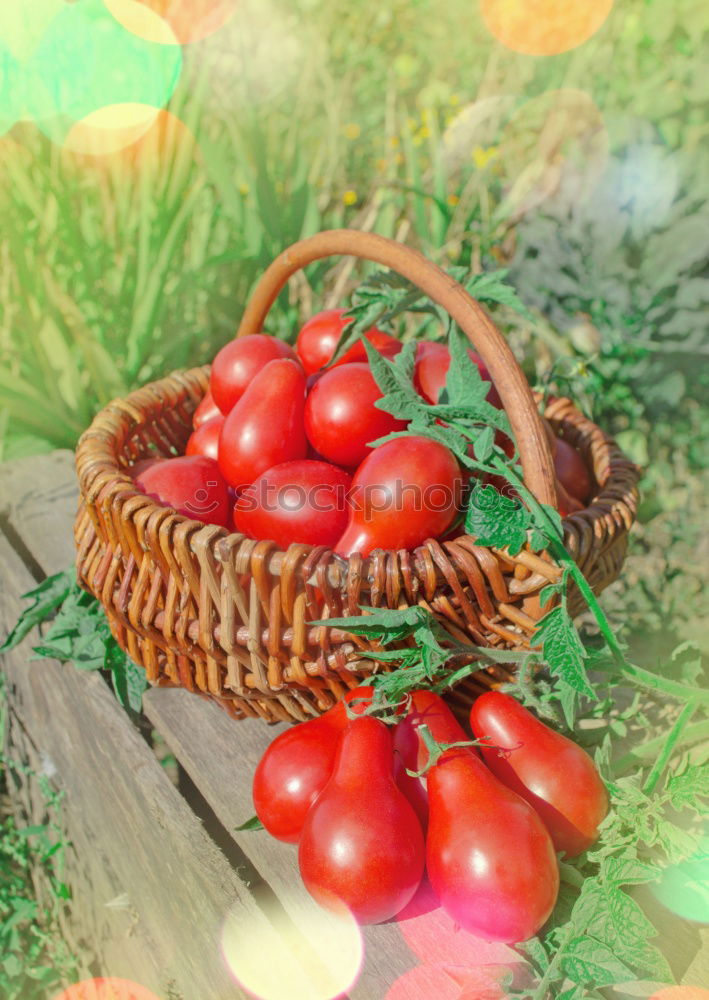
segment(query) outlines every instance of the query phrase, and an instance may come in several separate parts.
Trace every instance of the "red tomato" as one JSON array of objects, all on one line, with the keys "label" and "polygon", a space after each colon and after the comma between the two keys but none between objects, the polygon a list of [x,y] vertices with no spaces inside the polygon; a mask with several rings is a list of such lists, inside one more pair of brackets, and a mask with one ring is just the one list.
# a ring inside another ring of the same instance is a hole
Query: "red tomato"
[{"label": "red tomato", "polygon": [[202,400],[198,405],[193,415],[192,423],[194,430],[214,417],[222,415],[220,410],[215,403],[210,390],[208,390]]},{"label": "red tomato", "polygon": [[216,461],[218,457],[218,450],[220,433],[225,419],[223,415],[219,414],[202,423],[194,430],[187,443],[185,453],[187,455],[202,455]]},{"label": "red tomato", "polygon": [[[450,353],[448,348],[445,344],[438,342],[423,341],[417,344],[416,350],[414,376],[414,384],[417,391],[430,403],[437,403],[441,391],[445,385],[447,373],[450,365]],[[490,375],[485,365],[476,353],[471,348],[468,352],[471,359],[477,366],[484,381],[491,382]],[[494,406],[501,407],[501,400],[495,387],[492,383],[486,399]]]},{"label": "red tomato", "polygon": [[383,396],[367,363],[352,363],[332,368],[321,376],[308,395],[305,410],[305,423],[306,433],[313,448],[327,460],[346,467],[356,467],[371,453],[370,442],[395,431],[403,430],[406,424],[373,405]]},{"label": "red tomato", "polygon": [[[370,699],[374,690],[370,687],[359,687],[347,692],[343,700],[321,716],[295,726],[278,735],[266,750],[254,773],[252,792],[256,814],[268,832],[277,839],[291,843],[298,841],[308,811],[331,775],[340,737],[349,721],[344,704],[360,699]],[[364,701],[352,706],[353,711],[360,711],[368,702]]]},{"label": "red tomato", "polygon": [[598,826],[608,812],[608,793],[593,761],[585,751],[566,737],[550,729],[509,695],[495,691],[483,694],[475,701],[470,714],[472,728],[477,738],[510,751],[503,755],[491,747],[482,751],[486,763],[498,779],[532,805],[547,826],[557,851],[564,851],[570,857],[576,856],[593,844],[598,837]]},{"label": "red tomato", "polygon": [[201,456],[171,458],[157,462],[144,469],[135,478],[136,487],[165,506],[171,507],[184,516],[207,523],[226,527],[229,522],[230,508],[227,487],[216,460]]},{"label": "red tomato", "polygon": [[298,861],[304,884],[317,901],[326,907],[344,903],[360,924],[378,923],[392,918],[411,900],[423,876],[425,848],[421,827],[414,810],[394,781],[392,737],[387,725],[369,715],[350,722],[341,738],[332,775],[306,816],[299,844]]},{"label": "red tomato", "polygon": [[500,783],[478,758],[467,749],[454,749],[444,754],[428,773],[429,823],[427,842],[427,868],[431,884],[446,911],[461,927],[487,940],[514,943],[524,941],[535,935],[551,914],[559,889],[559,872],[551,838],[538,815],[522,798]]},{"label": "red tomato", "polygon": [[348,521],[347,494],[352,479],[347,472],[329,463],[304,459],[280,464],[264,473],[240,494],[234,508],[234,522],[236,530],[254,539],[270,539],[283,548],[294,542],[332,547],[342,535]]},{"label": "red tomato", "polygon": [[139,460],[127,469],[127,471],[131,477],[135,480],[147,469],[156,464],[167,460],[159,456],[154,458],[147,458]]},{"label": "red tomato", "polygon": [[[299,358],[308,376],[315,373],[329,363],[345,327],[353,321],[344,315],[345,311],[341,309],[329,309],[317,314],[304,324],[298,335],[296,349]],[[372,328],[363,335],[380,353],[391,358],[402,349],[402,344],[395,338],[376,328]],[[361,340],[346,351],[333,367],[350,362],[367,360],[366,350]]]},{"label": "red tomato", "polygon": [[556,480],[557,502],[557,508],[562,517],[566,517],[574,513],[584,509],[583,505],[573,496],[567,492],[562,483]]},{"label": "red tomato", "polygon": [[224,415],[228,414],[245,392],[255,377],[271,360],[286,359],[298,360],[292,347],[280,339],[263,334],[255,334],[235,339],[225,345],[216,355],[211,367],[210,388],[214,401]]},{"label": "red tomato", "polygon": [[588,501],[592,491],[592,482],[591,475],[581,455],[573,446],[563,439],[559,437],[554,456],[554,464],[557,477],[567,493],[583,505]]},{"label": "red tomato", "polygon": [[229,485],[238,489],[253,482],[261,473],[283,462],[305,458],[307,447],[303,421],[305,402],[305,377],[301,366],[295,361],[284,359],[269,362],[255,377],[244,394],[225,419],[219,442],[219,465]]},{"label": "red tomato", "polygon": [[375,449],[365,460],[355,474],[350,492],[352,508],[347,528],[334,551],[346,557],[357,551],[366,556],[375,549],[412,549],[430,537],[437,537],[445,533],[455,519],[462,492],[462,478],[457,461],[448,449],[429,438],[418,436],[406,436],[388,442]]},{"label": "red tomato", "polygon": [[426,777],[412,777],[406,770],[420,771],[427,765],[429,752],[419,734],[419,729],[423,724],[428,727],[434,739],[440,743],[454,743],[470,739],[449,708],[440,696],[429,690],[422,689],[412,692],[406,717],[397,724],[394,735],[395,761],[395,777],[399,787],[413,805],[425,832],[428,822],[428,801]]}]

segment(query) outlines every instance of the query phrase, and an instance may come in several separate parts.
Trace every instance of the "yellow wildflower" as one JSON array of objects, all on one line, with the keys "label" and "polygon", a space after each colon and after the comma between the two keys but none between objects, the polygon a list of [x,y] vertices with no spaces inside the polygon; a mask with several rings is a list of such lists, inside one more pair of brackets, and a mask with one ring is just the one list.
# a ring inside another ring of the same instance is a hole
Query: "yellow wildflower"
[{"label": "yellow wildflower", "polygon": [[485,168],[492,159],[494,159],[498,152],[498,147],[492,146],[486,149],[480,146],[475,146],[472,150],[471,157],[476,167],[481,170]]},{"label": "yellow wildflower", "polygon": [[241,182],[238,189],[240,194],[245,197],[249,194],[250,188],[248,184],[244,182]]},{"label": "yellow wildflower", "polygon": [[343,131],[346,138],[350,140],[355,140],[359,138],[361,134],[361,128],[359,124],[353,122],[346,124]]},{"label": "yellow wildflower", "polygon": [[454,207],[459,204],[460,198],[454,194],[450,194],[447,199],[448,206]]},{"label": "yellow wildflower", "polygon": [[342,197],[343,204],[346,206],[352,206],[356,204],[358,200],[358,197],[356,191],[352,189],[347,189],[344,193]]}]

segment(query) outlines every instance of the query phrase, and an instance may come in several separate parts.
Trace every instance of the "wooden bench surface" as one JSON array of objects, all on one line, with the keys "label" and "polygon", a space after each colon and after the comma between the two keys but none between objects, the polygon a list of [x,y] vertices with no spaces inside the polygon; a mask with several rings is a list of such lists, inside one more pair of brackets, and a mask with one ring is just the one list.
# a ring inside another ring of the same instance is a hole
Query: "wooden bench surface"
[{"label": "wooden bench surface", "polygon": [[[169,746],[186,778],[175,787],[144,737],[116,701],[101,676],[46,660],[29,661],[36,633],[0,662],[6,676],[10,710],[7,737],[10,758],[28,763],[30,773],[15,775],[17,803],[27,823],[40,822],[47,811],[35,775],[42,774],[64,794],[60,822],[70,841],[64,876],[73,893],[63,928],[68,941],[84,963],[83,975],[112,975],[140,982],[168,1000],[219,1000],[246,996],[225,962],[225,949],[240,970],[250,958],[266,974],[278,965],[285,997],[326,997],[328,982],[346,989],[342,971],[357,961],[358,936],[318,909],[303,888],[298,875],[295,849],[258,832],[239,832],[235,828],[252,815],[250,782],[259,756],[283,726],[270,727],[258,720],[233,721],[212,703],[181,690],[153,689],[144,697],[144,716]],[[0,636],[8,632],[22,606],[20,595],[73,562],[72,524],[77,492],[71,453],[58,453],[0,465],[0,559],[3,567]],[[356,983],[347,993],[354,1000],[382,1000],[396,979],[419,964],[401,924],[392,923],[362,929],[364,956]],[[520,961],[508,948],[487,945],[463,934],[457,938],[431,918],[410,923],[435,960],[437,947],[443,959],[459,945],[466,964],[478,962],[481,968]],[[669,922],[664,949],[682,982],[709,985],[709,964],[698,927]],[[431,996],[423,986],[406,996]]]}]

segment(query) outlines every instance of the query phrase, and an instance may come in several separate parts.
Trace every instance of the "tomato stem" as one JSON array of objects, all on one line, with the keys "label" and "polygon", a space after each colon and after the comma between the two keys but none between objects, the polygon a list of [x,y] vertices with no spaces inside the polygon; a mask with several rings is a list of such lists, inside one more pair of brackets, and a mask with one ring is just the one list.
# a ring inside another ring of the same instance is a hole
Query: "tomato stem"
[{"label": "tomato stem", "polygon": [[[652,739],[638,745],[632,750],[617,760],[614,765],[614,772],[619,773],[660,751],[665,744],[667,737],[663,735]],[[675,748],[700,742],[709,739],[709,720],[704,720],[686,726],[675,743]]]},{"label": "tomato stem", "polygon": [[695,698],[684,706],[667,738],[662,750],[651,770],[643,787],[643,792],[649,796],[655,788],[675,748],[683,730],[691,717],[698,707],[698,702]]}]

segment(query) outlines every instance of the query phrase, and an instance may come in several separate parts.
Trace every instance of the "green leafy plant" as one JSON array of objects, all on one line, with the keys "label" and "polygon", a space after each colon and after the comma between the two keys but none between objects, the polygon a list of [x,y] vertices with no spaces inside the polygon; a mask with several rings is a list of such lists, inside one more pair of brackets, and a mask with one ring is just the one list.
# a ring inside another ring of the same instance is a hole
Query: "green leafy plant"
[{"label": "green leafy plant", "polygon": [[[0,813],[0,994],[7,1000],[44,1000],[76,977],[77,962],[62,939],[59,927],[59,916],[71,895],[62,878],[63,859],[67,846],[61,827],[61,795],[52,790],[45,776],[33,775],[43,799],[47,818],[44,822],[28,826],[19,825],[12,815]],[[0,755],[0,802],[5,794],[7,772],[18,772],[23,766]],[[4,678],[0,673],[0,746],[5,744],[5,717]],[[45,889],[41,902],[35,891],[33,880],[41,872]]]},{"label": "green leafy plant", "polygon": [[33,649],[39,658],[50,658],[72,663],[79,670],[104,670],[109,674],[117,698],[124,708],[135,713],[141,712],[142,695],[147,686],[145,671],[135,665],[121,649],[111,634],[109,626],[99,602],[79,587],[73,569],[53,575],[23,597],[32,603],[22,614],[17,623],[0,648],[0,653],[8,651],[18,645],[34,626],[45,620],[57,607],[62,606],[42,638],[42,642]]}]

